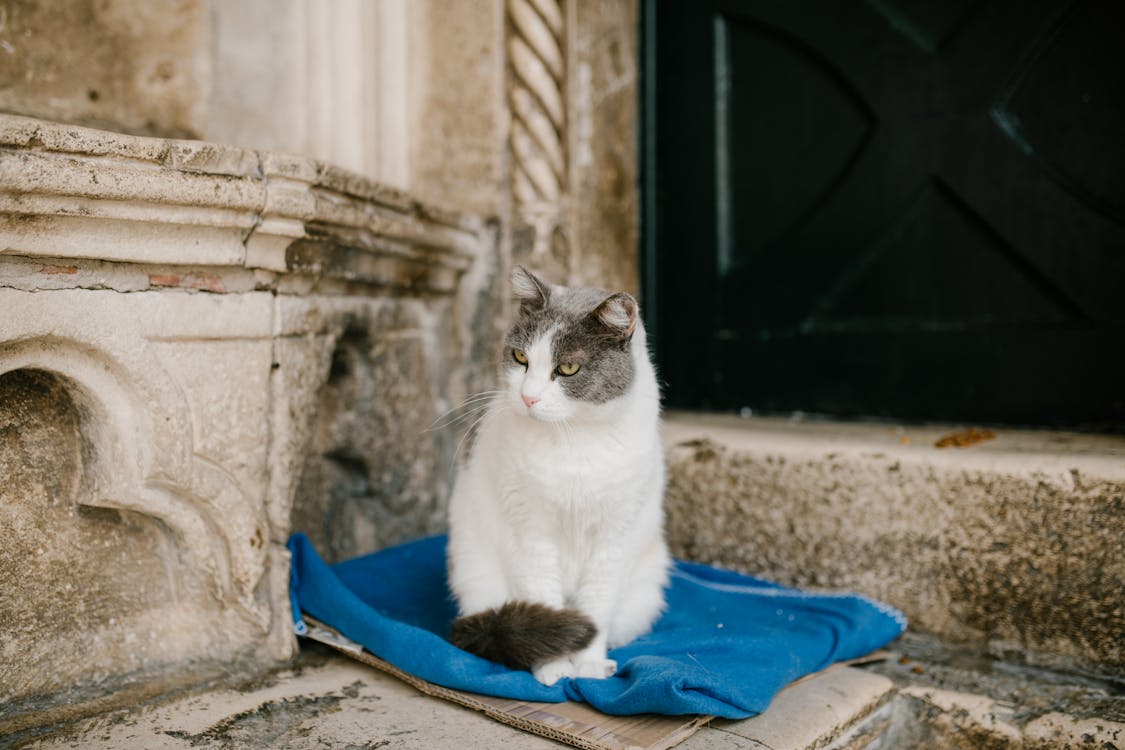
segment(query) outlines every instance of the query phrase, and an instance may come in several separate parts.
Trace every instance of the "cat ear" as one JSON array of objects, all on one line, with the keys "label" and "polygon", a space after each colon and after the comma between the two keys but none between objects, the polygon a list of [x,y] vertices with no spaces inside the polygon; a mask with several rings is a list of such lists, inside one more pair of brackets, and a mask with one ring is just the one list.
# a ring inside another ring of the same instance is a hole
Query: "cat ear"
[{"label": "cat ear", "polygon": [[638,313],[638,305],[632,296],[623,292],[619,292],[608,297],[596,308],[591,315],[617,338],[623,341],[628,341],[632,336],[636,328]]},{"label": "cat ear", "polygon": [[520,301],[521,305],[532,309],[545,307],[550,297],[549,286],[522,266],[517,265],[513,267],[511,278],[513,293],[516,299]]}]

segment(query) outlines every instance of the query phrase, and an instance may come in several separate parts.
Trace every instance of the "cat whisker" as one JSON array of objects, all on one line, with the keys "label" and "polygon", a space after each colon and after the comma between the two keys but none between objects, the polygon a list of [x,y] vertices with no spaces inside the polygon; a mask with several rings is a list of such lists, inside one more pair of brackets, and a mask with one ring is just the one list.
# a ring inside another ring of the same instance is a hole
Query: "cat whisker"
[{"label": "cat whisker", "polygon": [[429,432],[447,427],[465,418],[464,414],[447,419],[461,409],[468,409],[469,414],[475,413],[480,408],[485,408],[506,392],[502,390],[491,390],[481,392],[468,396],[458,405],[448,410],[438,417],[434,421],[425,432]]},{"label": "cat whisker", "polygon": [[463,423],[485,412],[492,406],[492,402],[488,402],[474,407],[457,416],[442,423],[432,426],[424,431],[426,433],[437,431]]},{"label": "cat whisker", "polygon": [[467,439],[472,435],[481,424],[488,416],[489,412],[485,411],[474,419],[471,422],[465,429],[463,434],[458,442],[457,448],[454,453],[454,459],[458,458],[462,447]]},{"label": "cat whisker", "polygon": [[448,411],[447,414],[471,404],[486,400],[490,400],[496,396],[503,395],[505,391],[497,389],[482,391],[477,393],[471,394],[464,399],[459,404]]},{"label": "cat whisker", "polygon": [[465,397],[455,409],[474,401],[484,398],[489,398],[494,396],[503,394],[506,391],[499,389],[493,389],[476,392]]}]

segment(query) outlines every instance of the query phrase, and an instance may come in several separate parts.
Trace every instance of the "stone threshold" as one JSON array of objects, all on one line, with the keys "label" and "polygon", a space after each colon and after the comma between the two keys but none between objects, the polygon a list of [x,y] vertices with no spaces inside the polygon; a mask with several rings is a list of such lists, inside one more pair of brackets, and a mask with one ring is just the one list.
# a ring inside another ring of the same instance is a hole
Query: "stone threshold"
[{"label": "stone threshold", "polygon": [[858,591],[896,606],[908,616],[913,631],[931,634],[970,651],[1036,667],[1112,679],[1125,673],[1120,586],[1125,577],[1121,540],[1125,538],[1125,436],[999,429],[964,447],[936,447],[941,440],[968,427],[841,423],[681,413],[666,416],[664,431],[669,460],[668,517],[669,538],[675,554],[805,588]]},{"label": "stone threshold", "polygon": [[[0,256],[6,255],[302,273],[416,291],[452,292],[480,247],[481,221],[475,217],[425,204],[400,191],[339,168],[307,158],[204,142],[137,137],[0,113]],[[52,263],[53,272],[64,273],[75,264]],[[209,285],[208,278],[192,283]]]}]

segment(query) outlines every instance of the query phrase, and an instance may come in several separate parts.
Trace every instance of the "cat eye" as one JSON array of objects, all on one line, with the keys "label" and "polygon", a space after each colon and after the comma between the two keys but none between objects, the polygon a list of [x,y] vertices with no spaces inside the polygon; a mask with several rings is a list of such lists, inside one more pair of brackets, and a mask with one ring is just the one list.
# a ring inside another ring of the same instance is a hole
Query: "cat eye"
[{"label": "cat eye", "polygon": [[560,363],[557,368],[558,373],[563,376],[571,376],[575,374],[579,371],[581,365],[574,363]]},{"label": "cat eye", "polygon": [[512,349],[512,355],[516,362],[527,367],[528,363],[528,359],[526,354],[522,350],[518,349]]}]

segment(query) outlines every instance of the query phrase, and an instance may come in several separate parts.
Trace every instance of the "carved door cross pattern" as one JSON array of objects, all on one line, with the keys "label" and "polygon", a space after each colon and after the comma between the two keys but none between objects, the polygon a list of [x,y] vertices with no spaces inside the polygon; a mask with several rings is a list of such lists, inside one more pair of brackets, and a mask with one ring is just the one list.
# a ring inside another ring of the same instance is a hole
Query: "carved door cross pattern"
[{"label": "carved door cross pattern", "polygon": [[868,0],[864,2],[752,0],[687,3],[652,0],[645,5],[646,83],[645,122],[647,297],[667,399],[673,406],[912,419],[1120,428],[1125,422],[1125,4],[1109,0]]}]

